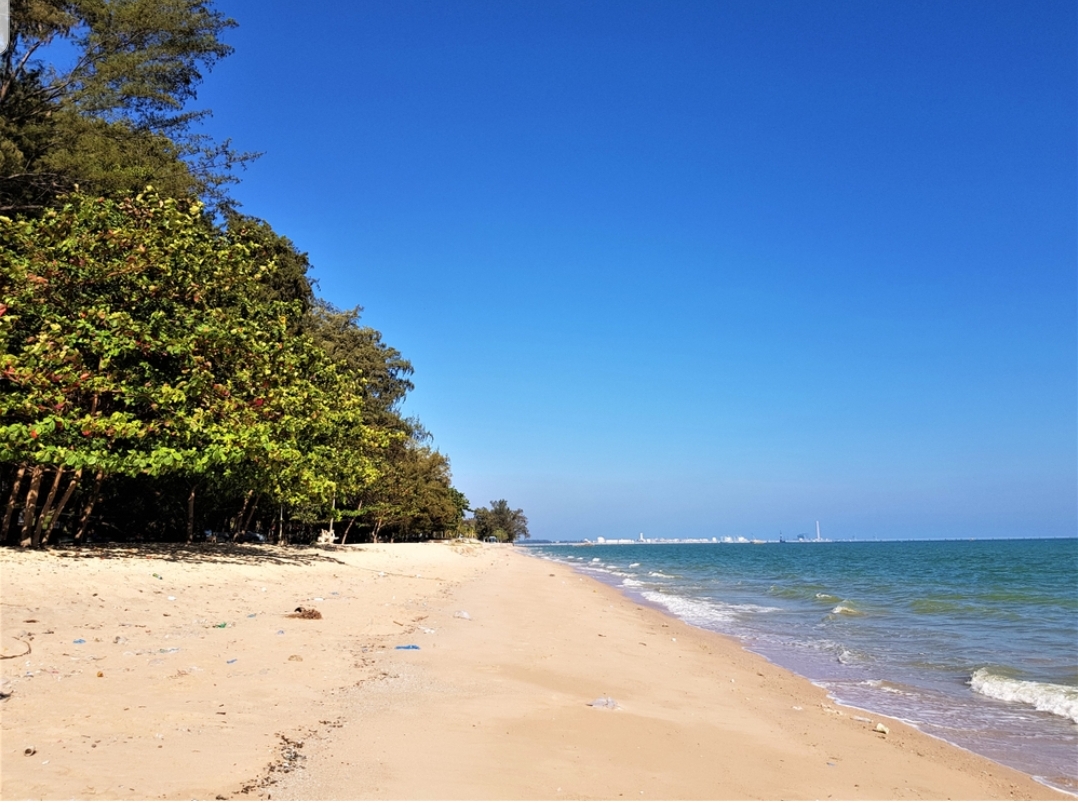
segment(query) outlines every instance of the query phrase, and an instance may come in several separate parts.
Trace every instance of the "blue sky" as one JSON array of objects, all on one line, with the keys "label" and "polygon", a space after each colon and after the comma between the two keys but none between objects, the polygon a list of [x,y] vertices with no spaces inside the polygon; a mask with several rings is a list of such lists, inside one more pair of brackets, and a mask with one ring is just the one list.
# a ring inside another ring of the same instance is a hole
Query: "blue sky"
[{"label": "blue sky", "polygon": [[246,212],[264,218],[310,255],[322,295],[341,307],[364,306],[364,319],[414,363],[416,389],[406,403],[452,460],[455,483],[476,506],[501,497],[526,511],[535,537],[556,540],[637,535],[775,537],[812,531],[815,518],[833,539],[1078,534],[1078,269],[1076,265],[1076,11],[1073,2],[1002,3],[740,2],[368,2],[297,5],[273,0],[219,0],[217,7],[241,23],[227,38],[237,51],[207,76],[198,101],[215,111],[209,129],[243,149],[264,151],[236,192]]}]

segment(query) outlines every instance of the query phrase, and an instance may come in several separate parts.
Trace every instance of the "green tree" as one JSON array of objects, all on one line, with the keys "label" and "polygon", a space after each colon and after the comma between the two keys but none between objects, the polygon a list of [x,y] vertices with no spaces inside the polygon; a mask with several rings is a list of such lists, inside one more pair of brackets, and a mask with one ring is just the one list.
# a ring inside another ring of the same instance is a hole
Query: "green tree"
[{"label": "green tree", "polygon": [[[208,0],[11,0],[11,44],[0,60],[0,212],[40,210],[77,185],[90,193],[135,193],[152,183],[169,197],[199,195],[214,203],[228,203],[224,188],[234,180],[234,170],[254,155],[236,153],[227,142],[216,142],[194,128],[209,112],[187,109],[205,72],[232,50],[219,37],[236,23],[213,9]],[[61,65],[46,58],[59,52],[72,57]]]},{"label": "green tree", "polygon": [[[258,471],[261,486],[278,499],[319,496],[326,487],[325,458],[319,464],[312,446],[346,425],[364,436],[358,380],[343,378],[308,339],[295,335],[290,324],[301,315],[295,304],[263,299],[259,283],[272,269],[251,259],[261,247],[232,238],[207,220],[197,204],[181,204],[149,192],[132,199],[113,201],[77,195],[35,219],[0,219],[0,456],[14,479],[5,516],[5,535],[25,481],[22,540],[39,545],[82,476],[143,475],[189,479],[188,538],[192,529],[194,500],[200,479],[212,470],[224,474]],[[42,486],[52,480],[44,503],[38,502]]]},{"label": "green tree", "polygon": [[474,525],[476,536],[482,540],[491,537],[503,542],[514,542],[518,537],[530,537],[527,525],[527,519],[522,509],[512,510],[505,499],[490,502],[491,508],[477,508],[474,512]]}]

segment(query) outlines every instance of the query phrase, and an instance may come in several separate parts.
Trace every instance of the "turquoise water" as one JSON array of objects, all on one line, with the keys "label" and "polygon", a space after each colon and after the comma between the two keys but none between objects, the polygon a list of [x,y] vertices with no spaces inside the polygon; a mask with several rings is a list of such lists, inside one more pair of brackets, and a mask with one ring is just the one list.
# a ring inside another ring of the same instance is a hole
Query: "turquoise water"
[{"label": "turquoise water", "polygon": [[900,719],[938,737],[1028,773],[1057,788],[1078,794],[1078,539],[1027,540],[732,544],[546,545],[532,549],[536,554],[568,563],[694,625],[737,637],[751,650],[826,687],[837,701]]}]

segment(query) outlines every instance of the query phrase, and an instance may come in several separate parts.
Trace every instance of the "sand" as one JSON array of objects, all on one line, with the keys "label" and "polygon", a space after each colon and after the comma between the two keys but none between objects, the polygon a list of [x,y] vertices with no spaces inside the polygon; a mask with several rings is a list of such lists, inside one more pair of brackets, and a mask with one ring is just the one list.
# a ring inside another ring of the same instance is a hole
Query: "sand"
[{"label": "sand", "polygon": [[[0,711],[0,796],[5,799],[643,799],[1063,799],[1027,776],[917,732],[895,721],[833,704],[823,690],[714,634],[694,629],[558,564],[536,559],[513,547],[468,545],[370,545],[352,548],[203,547],[114,548],[42,553],[0,549],[0,623],[3,651]],[[290,618],[297,608],[318,609],[322,619]]]}]

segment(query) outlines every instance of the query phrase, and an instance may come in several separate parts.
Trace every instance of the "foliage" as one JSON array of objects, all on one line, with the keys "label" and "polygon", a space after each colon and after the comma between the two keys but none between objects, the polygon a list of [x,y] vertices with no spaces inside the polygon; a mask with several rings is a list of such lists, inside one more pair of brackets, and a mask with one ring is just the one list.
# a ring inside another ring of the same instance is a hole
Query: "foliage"
[{"label": "foliage", "polygon": [[478,539],[494,538],[503,542],[512,542],[521,537],[529,537],[526,517],[521,509],[514,510],[509,507],[505,499],[490,502],[491,508],[477,508],[474,512],[474,528]]},{"label": "foliage", "polygon": [[324,498],[338,476],[338,453],[325,447],[329,439],[345,439],[358,450],[350,473],[364,479],[371,471],[361,453],[378,439],[363,423],[361,381],[354,375],[342,374],[310,340],[291,332],[299,313],[294,303],[265,298],[260,283],[273,269],[252,259],[261,246],[237,239],[210,224],[196,205],[186,208],[151,192],[131,200],[113,201],[77,195],[37,219],[0,220],[0,268],[4,303],[0,318],[0,462],[100,471],[108,475],[199,476],[211,471],[245,477],[276,500],[292,506]]},{"label": "foliage", "polygon": [[205,72],[232,50],[219,40],[222,33],[236,24],[202,0],[11,0],[11,37],[9,49],[0,59],[0,211],[38,211],[77,186],[92,193],[135,193],[151,182],[172,198],[199,195],[214,203],[229,203],[224,187],[235,180],[233,171],[255,155],[235,153],[227,141],[219,143],[194,129],[209,112],[186,110]]},{"label": "foliage", "polygon": [[213,8],[210,0],[11,0],[11,46],[0,58],[0,505],[4,506],[0,539],[41,547],[55,530],[81,540],[92,530],[115,535],[191,539],[203,528],[234,536],[251,528],[302,541],[316,525],[343,517],[361,540],[407,540],[460,534],[469,502],[452,484],[448,458],[427,444],[430,436],[416,419],[403,416],[399,406],[412,388],[412,365],[375,330],[359,322],[360,307],[342,310],[314,296],[308,257],[264,221],[239,214],[223,189],[247,158],[195,131],[207,113],[188,109],[204,73],[232,50],[220,37],[236,23]]}]

